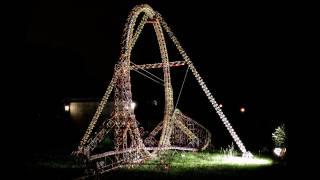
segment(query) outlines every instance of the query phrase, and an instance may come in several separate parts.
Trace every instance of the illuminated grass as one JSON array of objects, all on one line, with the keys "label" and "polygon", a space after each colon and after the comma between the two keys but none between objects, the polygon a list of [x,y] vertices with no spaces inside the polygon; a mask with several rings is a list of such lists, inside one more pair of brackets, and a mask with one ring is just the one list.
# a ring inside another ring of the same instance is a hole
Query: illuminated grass
[{"label": "illuminated grass", "polygon": [[[281,173],[285,166],[279,166],[279,162],[276,161],[273,165],[272,159],[266,158],[261,158],[261,157],[246,161],[240,157],[232,157],[222,154],[224,153],[190,152],[183,152],[169,151],[167,156],[165,156],[165,163],[161,164],[159,159],[153,159],[133,168],[123,168],[103,174],[101,179],[151,179],[178,179],[187,177],[187,179],[207,179],[206,177],[214,178],[235,177],[270,177],[277,176]],[[61,177],[69,177],[67,179],[71,179],[82,176],[85,168],[84,164],[79,164],[79,162],[71,156],[55,155],[41,155],[34,157],[35,160],[27,164],[28,170],[33,175],[38,175],[57,177],[54,179],[61,179]],[[48,179],[46,178],[38,178],[41,179]]]},{"label": "illuminated grass", "polygon": [[240,166],[254,166],[267,165],[271,165],[273,160],[269,159],[259,158],[248,159],[240,157],[232,156],[228,156],[221,154],[200,153],[198,154],[194,153],[183,153],[179,156],[175,157],[174,161],[172,163],[173,166],[182,166],[180,165],[187,166],[193,166],[191,167],[198,166],[217,166],[221,165]]},{"label": "illuminated grass", "polygon": [[[268,158],[255,157],[252,159],[246,159],[241,157],[233,156],[228,156],[223,154],[213,153],[202,153],[182,152],[180,153],[174,153],[170,159],[170,162],[168,162],[168,167],[170,172],[180,171],[178,172],[185,171],[210,170],[221,170],[240,169],[238,170],[245,169],[249,169],[268,166],[272,166],[272,160]],[[133,169],[133,170],[152,171],[158,171],[156,172],[162,171],[158,158],[154,160],[150,160],[143,165]]]}]

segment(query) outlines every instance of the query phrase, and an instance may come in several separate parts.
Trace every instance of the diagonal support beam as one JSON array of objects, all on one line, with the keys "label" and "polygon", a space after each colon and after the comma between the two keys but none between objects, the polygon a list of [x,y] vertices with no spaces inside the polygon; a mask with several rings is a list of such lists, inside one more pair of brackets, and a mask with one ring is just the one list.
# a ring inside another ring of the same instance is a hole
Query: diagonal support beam
[{"label": "diagonal support beam", "polygon": [[[153,64],[146,64],[136,65],[132,65],[130,66],[130,70],[146,69],[148,69],[163,68],[165,65],[165,63],[155,63]],[[172,61],[174,62],[169,62],[169,67],[173,67],[182,66],[186,64],[186,62],[184,61]]]}]

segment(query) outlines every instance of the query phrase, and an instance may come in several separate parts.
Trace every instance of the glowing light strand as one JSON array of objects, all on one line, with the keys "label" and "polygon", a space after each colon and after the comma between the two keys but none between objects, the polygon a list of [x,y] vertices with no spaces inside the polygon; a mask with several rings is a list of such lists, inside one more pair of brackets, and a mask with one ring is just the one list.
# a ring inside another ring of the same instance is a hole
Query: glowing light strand
[{"label": "glowing light strand", "polygon": [[158,18],[166,32],[167,32],[170,38],[173,42],[184,59],[188,65],[190,69],[200,85],[202,89],[208,98],[210,102],[214,108],[225,126],[235,142],[239,148],[242,152],[242,153],[246,153],[247,152],[245,147],[240,139],[232,127],[224,114],[209,90],[198,72],[191,61],[189,57],[184,50],[174,34],[171,30],[167,24],[163,19],[159,13],[156,13],[157,18]]},{"label": "glowing light strand", "polygon": [[[241,151],[246,152],[245,148],[237,135],[221,110],[197,71],[176,38],[160,15],[147,5],[141,5],[135,7],[129,14],[122,38],[122,45],[119,62],[116,64],[113,77],[85,133],[75,154],[79,155],[83,154],[87,156],[90,163],[94,164],[95,168],[93,174],[106,172],[117,168],[134,166],[156,156],[163,151],[174,147],[178,150],[204,149],[209,145],[211,138],[211,133],[204,127],[195,121],[183,114],[173,106],[173,93],[170,74],[170,67],[174,67],[187,64],[207,96]],[[165,106],[163,119],[143,142],[138,126],[139,124],[135,117],[133,108],[130,108],[132,104],[132,99],[130,74],[130,70],[154,68],[163,68],[163,83],[165,95]],[[131,62],[131,52],[143,28],[146,23],[151,23],[155,31],[159,47],[162,62],[154,64],[136,65]],[[101,127],[99,132],[92,139],[90,137],[94,128],[113,89],[114,89],[114,107],[111,119],[104,122]],[[102,140],[104,136],[111,131],[112,130],[114,138],[114,150],[100,154],[90,154]],[[184,61],[169,62],[169,59],[162,27],[166,31],[182,56]],[[139,14],[144,13],[140,23],[134,33],[134,28]],[[161,133],[159,141],[155,136],[159,133]],[[151,145],[151,147],[146,147],[146,145]],[[153,153],[148,152],[153,150]]]}]

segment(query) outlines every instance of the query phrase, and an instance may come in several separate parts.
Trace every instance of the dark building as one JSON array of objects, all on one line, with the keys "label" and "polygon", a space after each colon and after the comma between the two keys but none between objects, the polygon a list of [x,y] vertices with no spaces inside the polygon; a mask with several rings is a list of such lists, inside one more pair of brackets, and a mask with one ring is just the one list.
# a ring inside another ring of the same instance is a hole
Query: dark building
[{"label": "dark building", "polygon": [[[68,119],[70,119],[80,130],[83,134],[95,113],[100,101],[99,99],[87,98],[73,98],[71,99],[66,99],[64,102],[64,109]],[[99,119],[101,120],[106,118],[110,118],[110,117],[112,110],[113,102],[107,102]]]}]

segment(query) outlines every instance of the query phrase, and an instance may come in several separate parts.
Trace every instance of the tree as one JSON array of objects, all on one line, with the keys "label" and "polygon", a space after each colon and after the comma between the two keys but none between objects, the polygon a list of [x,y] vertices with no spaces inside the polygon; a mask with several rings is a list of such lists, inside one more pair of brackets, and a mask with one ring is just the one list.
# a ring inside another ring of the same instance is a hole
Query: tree
[{"label": "tree", "polygon": [[284,147],[286,144],[287,136],[286,138],[285,125],[283,124],[279,126],[275,129],[274,133],[272,133],[272,138],[274,143],[276,147]]}]

